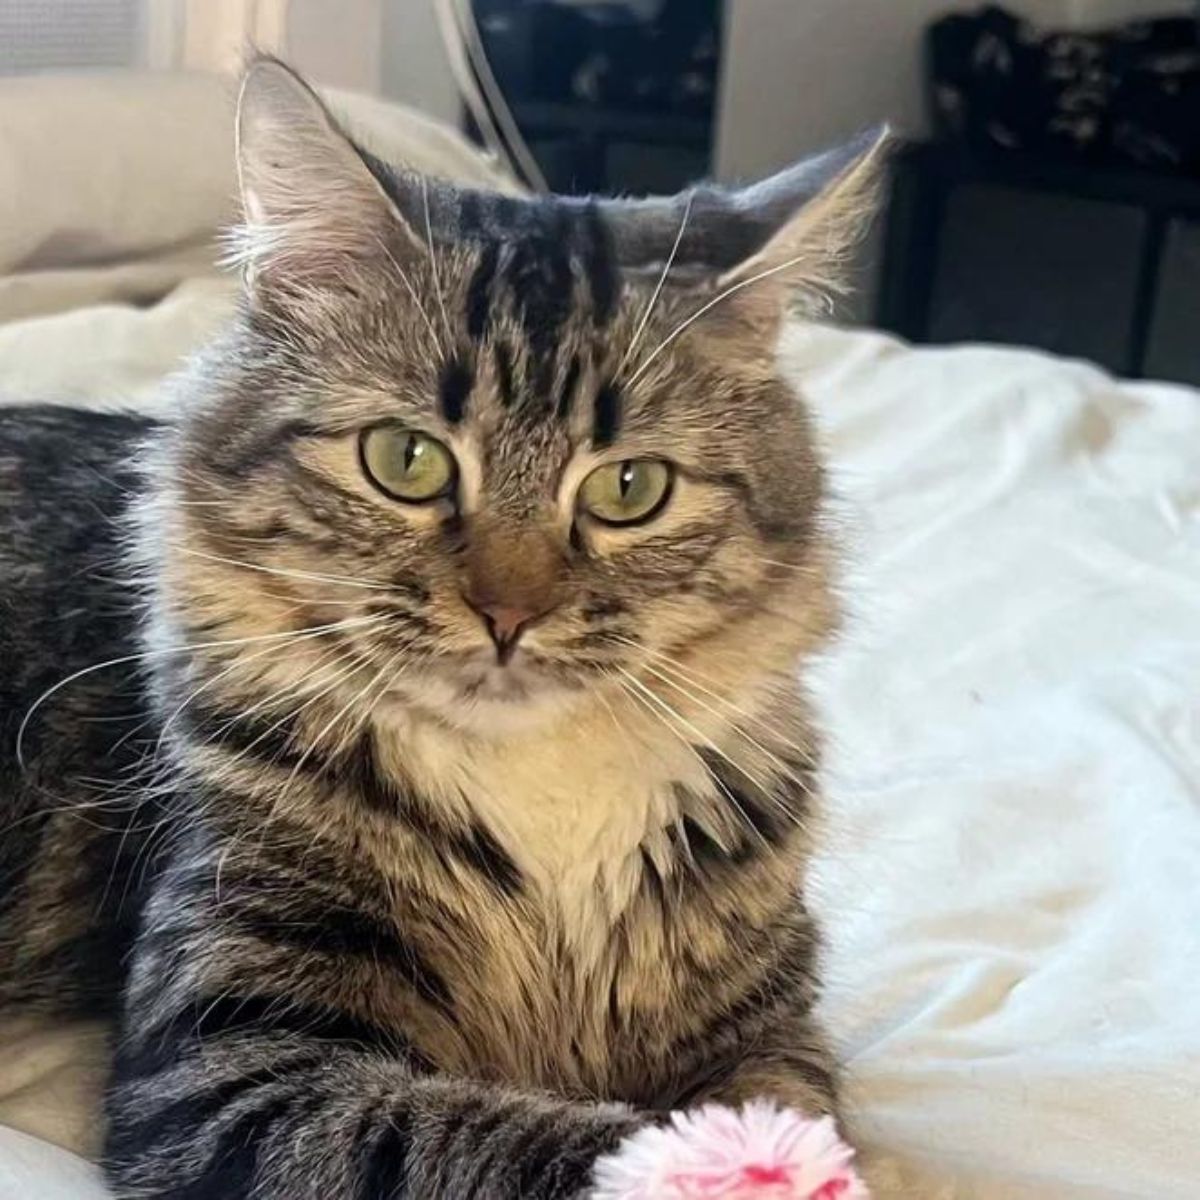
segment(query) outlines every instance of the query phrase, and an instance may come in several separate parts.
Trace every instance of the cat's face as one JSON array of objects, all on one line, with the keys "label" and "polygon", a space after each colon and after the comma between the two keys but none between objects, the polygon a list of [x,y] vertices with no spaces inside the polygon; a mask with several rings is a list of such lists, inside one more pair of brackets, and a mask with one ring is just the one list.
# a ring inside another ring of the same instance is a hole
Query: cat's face
[{"label": "cat's face", "polygon": [[813,547],[821,478],[803,408],[774,372],[772,352],[781,301],[769,294],[745,305],[769,259],[737,274],[704,265],[704,245],[688,243],[683,209],[663,251],[631,259],[615,210],[562,201],[460,195],[393,180],[389,198],[365,170],[353,177],[354,203],[299,220],[270,189],[280,161],[268,159],[246,205],[260,226],[242,327],[186,433],[181,486],[200,554],[254,565],[241,575],[245,604],[261,604],[297,627],[345,623],[334,635],[347,663],[347,687],[416,706],[452,723],[486,730],[537,718],[576,695],[611,685],[636,688],[646,667],[668,670],[675,656],[773,611],[804,604],[805,568]]}]

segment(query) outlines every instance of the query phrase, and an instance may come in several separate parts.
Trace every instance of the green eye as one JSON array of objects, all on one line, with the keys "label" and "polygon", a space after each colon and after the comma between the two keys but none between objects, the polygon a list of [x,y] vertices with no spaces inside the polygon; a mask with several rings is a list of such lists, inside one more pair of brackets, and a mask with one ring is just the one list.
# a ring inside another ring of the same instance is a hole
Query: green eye
[{"label": "green eye", "polygon": [[451,452],[440,441],[417,431],[397,426],[381,425],[364,431],[360,438],[360,458],[364,472],[378,488],[393,498],[410,503],[422,503],[447,495],[453,490],[457,475],[457,465]]},{"label": "green eye", "polygon": [[580,508],[595,519],[610,525],[630,525],[645,521],[656,515],[669,499],[673,478],[671,466],[658,459],[634,459],[605,465],[596,469],[583,482],[578,495]]}]

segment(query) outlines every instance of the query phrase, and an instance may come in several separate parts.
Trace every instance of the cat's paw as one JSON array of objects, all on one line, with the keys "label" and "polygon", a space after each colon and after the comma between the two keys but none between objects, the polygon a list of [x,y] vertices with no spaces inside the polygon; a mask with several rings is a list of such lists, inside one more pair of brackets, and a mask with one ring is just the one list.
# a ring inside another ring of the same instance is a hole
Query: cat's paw
[{"label": "cat's paw", "polygon": [[767,1101],[753,1101],[738,1110],[714,1105],[672,1115],[668,1124],[641,1129],[623,1142],[617,1151],[596,1163],[594,1200],[866,1200],[870,1193],[852,1166],[853,1151],[842,1141],[831,1118],[812,1119]]}]

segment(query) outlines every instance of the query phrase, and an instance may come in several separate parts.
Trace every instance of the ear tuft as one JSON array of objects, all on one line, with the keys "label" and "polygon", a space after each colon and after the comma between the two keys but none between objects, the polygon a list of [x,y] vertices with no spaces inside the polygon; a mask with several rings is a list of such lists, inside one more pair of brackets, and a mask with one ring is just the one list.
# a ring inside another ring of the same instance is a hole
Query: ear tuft
[{"label": "ear tuft", "polygon": [[227,261],[241,266],[251,291],[275,282],[299,287],[332,286],[344,281],[357,265],[377,256],[399,222],[393,205],[362,158],[312,88],[280,61],[263,55],[250,64],[242,80],[237,103],[236,151],[243,220],[229,235]]},{"label": "ear tuft", "polygon": [[[725,292],[742,318],[775,330],[790,304],[797,304],[803,312],[814,313],[830,307],[832,299],[846,290],[854,252],[865,236],[876,212],[891,135],[886,127],[863,134],[848,144],[806,161],[740,193],[739,201],[777,226],[759,250],[720,276],[717,292]],[[787,213],[788,196],[806,198]]]}]

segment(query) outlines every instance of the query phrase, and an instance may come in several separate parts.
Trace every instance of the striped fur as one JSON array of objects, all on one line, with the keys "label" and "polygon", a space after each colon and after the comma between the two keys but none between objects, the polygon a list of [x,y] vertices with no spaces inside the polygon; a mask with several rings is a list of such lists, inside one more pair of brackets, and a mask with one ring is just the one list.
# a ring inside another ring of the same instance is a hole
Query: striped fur
[{"label": "striped fur", "polygon": [[[753,204],[714,192],[697,205],[701,242],[640,206],[468,195],[418,181],[355,152],[304,88],[275,63],[254,67],[242,101],[247,297],[236,323],[180,383],[187,403],[169,424],[51,409],[12,409],[0,416],[0,653],[21,667],[3,680],[0,1008],[18,1014],[112,1013],[116,1023],[104,1165],[121,1200],[582,1196],[596,1158],[667,1109],[764,1095],[820,1113],[835,1108],[835,1071],[814,1018],[819,941],[801,897],[815,830],[819,742],[795,670],[835,628],[821,510],[823,482],[804,411],[771,364],[787,289],[746,284],[811,237],[834,245],[831,227],[752,230]],[[359,431],[386,421],[416,427],[442,440],[459,464],[454,499],[404,506],[368,484],[357,452]],[[671,459],[676,483],[662,515],[634,530],[603,529],[576,512],[574,490],[596,464],[644,455]],[[539,612],[514,655],[494,650],[467,593]],[[749,266],[718,254],[722,210]],[[863,183],[853,171],[834,185],[857,213]]]}]

